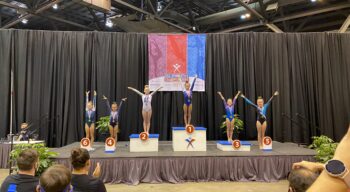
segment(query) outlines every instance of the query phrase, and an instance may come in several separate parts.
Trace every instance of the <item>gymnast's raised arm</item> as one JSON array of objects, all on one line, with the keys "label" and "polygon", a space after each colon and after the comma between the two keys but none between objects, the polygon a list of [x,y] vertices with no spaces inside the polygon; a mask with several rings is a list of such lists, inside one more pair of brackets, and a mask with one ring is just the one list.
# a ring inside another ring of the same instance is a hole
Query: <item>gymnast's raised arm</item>
[{"label": "gymnast's raised arm", "polygon": [[150,94],[151,96],[155,94],[155,93],[161,89],[162,89],[162,86],[159,86],[157,89]]},{"label": "gymnast's raised arm", "polygon": [[127,88],[133,91],[139,95],[142,96],[145,95],[141,93],[141,92],[134,88],[130,87]]}]

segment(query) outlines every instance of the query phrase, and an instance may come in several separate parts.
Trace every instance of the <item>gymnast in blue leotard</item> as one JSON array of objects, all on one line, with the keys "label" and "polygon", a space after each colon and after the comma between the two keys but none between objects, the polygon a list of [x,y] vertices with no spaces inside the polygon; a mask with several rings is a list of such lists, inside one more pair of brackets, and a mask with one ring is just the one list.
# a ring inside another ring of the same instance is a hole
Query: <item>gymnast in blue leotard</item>
[{"label": "gymnast in blue leotard", "polygon": [[191,85],[188,80],[185,83],[185,85],[183,89],[184,101],[183,109],[184,111],[184,119],[185,125],[189,125],[191,121],[192,105],[192,95],[194,87],[197,77],[197,75],[196,75]]},{"label": "gymnast in blue leotard", "polygon": [[238,92],[233,99],[233,100],[230,98],[226,101],[221,92],[217,92],[221,98],[223,102],[225,108],[226,114],[226,118],[227,138],[229,142],[232,142],[232,136],[234,129],[234,107],[237,99],[240,94],[240,91],[238,91]]},{"label": "gymnast in blue leotard", "polygon": [[258,114],[256,124],[257,129],[258,133],[258,141],[260,149],[262,148],[263,144],[263,138],[265,137],[265,133],[267,126],[266,116],[267,114],[267,110],[271,103],[271,102],[276,95],[280,94],[276,91],[266,104],[264,104],[264,100],[263,98],[259,96],[257,100],[257,105],[255,104],[244,96],[243,93],[241,96],[247,103],[253,106],[257,109]]},{"label": "gymnast in blue leotard", "polygon": [[108,108],[109,110],[110,108],[110,114],[109,127],[110,137],[114,138],[116,142],[117,140],[117,135],[119,131],[119,119],[120,111],[122,108],[123,102],[125,102],[127,98],[123,98],[120,102],[118,107],[118,105],[116,102],[112,102],[112,105],[110,105],[110,103],[107,97],[103,95],[103,99],[106,100],[106,104]]},{"label": "gymnast in blue leotard", "polygon": [[85,119],[85,128],[86,138],[89,138],[91,141],[91,147],[94,141],[94,135],[96,116],[96,96],[97,94],[95,90],[94,93],[93,100],[91,101],[89,101],[89,95],[90,91],[87,91],[86,94],[86,100]]}]

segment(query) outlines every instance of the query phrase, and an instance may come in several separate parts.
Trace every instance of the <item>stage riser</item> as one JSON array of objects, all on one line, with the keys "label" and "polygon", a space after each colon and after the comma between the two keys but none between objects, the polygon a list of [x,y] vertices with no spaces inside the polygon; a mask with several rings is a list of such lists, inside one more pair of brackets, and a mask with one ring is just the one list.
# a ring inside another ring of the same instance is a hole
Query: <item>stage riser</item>
[{"label": "stage riser", "polygon": [[[242,156],[230,157],[159,157],[137,158],[91,158],[92,166],[90,172],[91,174],[97,162],[100,162],[102,171],[101,179],[106,183],[124,183],[134,185],[141,183],[163,183],[161,182],[178,183],[188,181],[194,181],[198,182],[203,181],[258,181],[271,182],[286,179],[287,174],[291,170],[292,164],[303,160],[314,161],[313,156],[289,156],[284,155],[280,156],[266,156],[246,157]],[[56,162],[70,167],[69,159],[55,159]]]}]

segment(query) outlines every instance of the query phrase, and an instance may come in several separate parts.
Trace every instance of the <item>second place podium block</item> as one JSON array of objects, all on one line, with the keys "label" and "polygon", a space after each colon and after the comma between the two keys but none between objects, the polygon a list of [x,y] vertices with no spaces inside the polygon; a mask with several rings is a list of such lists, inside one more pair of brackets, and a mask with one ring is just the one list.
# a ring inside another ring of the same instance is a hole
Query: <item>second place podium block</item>
[{"label": "second place podium block", "polygon": [[205,151],[207,150],[206,133],[206,128],[202,127],[196,127],[190,126],[192,127],[187,127],[187,129],[184,127],[173,127],[172,130],[172,140],[173,150],[176,151]]},{"label": "second place podium block", "polygon": [[130,137],[130,152],[157,152],[158,150],[158,146],[159,134],[150,134],[142,133],[140,134],[131,134]]}]

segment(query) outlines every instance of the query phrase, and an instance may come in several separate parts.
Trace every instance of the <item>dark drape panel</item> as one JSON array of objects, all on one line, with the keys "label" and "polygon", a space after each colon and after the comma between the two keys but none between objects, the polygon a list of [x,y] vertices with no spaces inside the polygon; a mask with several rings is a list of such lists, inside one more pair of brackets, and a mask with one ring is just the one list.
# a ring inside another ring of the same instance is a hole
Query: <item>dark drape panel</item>
[{"label": "dark drape panel", "polygon": [[12,31],[1,31],[0,34],[0,136],[3,137],[9,132],[10,116],[10,91],[11,82],[10,84],[11,78],[10,80],[11,68],[11,56],[10,51],[12,47],[11,40],[12,42]]},{"label": "dark drape panel", "polygon": [[[221,120],[217,113],[222,110],[221,101],[215,95],[215,90],[221,90],[226,97],[231,96],[239,89],[254,102],[259,95],[268,100],[276,89],[281,94],[274,99],[268,113],[268,122],[267,135],[271,135],[275,140],[284,141],[309,142],[310,136],[318,134],[325,134],[338,140],[342,137],[349,123],[350,112],[349,91],[350,81],[348,77],[350,65],[349,59],[350,34],[312,33],[302,34],[241,33],[234,34],[208,34],[207,54],[208,72],[207,76],[208,88],[208,106],[209,112],[208,119],[208,127],[217,127]],[[255,124],[256,120],[255,110],[241,99],[237,105],[238,112],[245,121],[245,131],[241,134],[241,138],[252,138],[256,136]],[[211,129],[208,135],[214,135],[214,138],[218,138],[221,132],[217,129]],[[292,116],[297,123],[289,121],[284,115]],[[310,124],[302,119],[310,120]],[[318,130],[312,125],[319,126]]]},{"label": "dark drape panel", "polygon": [[[206,92],[194,93],[193,108],[193,124],[208,127],[208,140],[225,138],[219,127],[224,113],[222,103],[215,92],[221,90],[225,97],[233,96],[239,89],[254,102],[259,94],[267,100],[276,89],[281,93],[272,103],[268,113],[268,125],[267,134],[280,141],[309,142],[310,136],[322,133],[339,140],[342,136],[349,122],[350,112],[350,80],[348,76],[350,69],[350,34],[315,33],[298,34],[246,33],[234,34],[207,34],[207,51]],[[98,94],[97,113],[98,117],[109,115],[101,95],[105,95],[112,101],[119,101],[124,97],[128,97],[121,114],[121,126],[120,140],[128,140],[129,134],[142,131],[141,100],[135,93],[128,91],[127,86],[131,86],[141,90],[148,80],[147,34],[88,32],[60,32],[13,30],[0,30],[0,66],[1,70],[0,115],[0,136],[4,137],[9,130],[10,90],[10,67],[13,63],[15,75],[15,129],[23,121],[34,122],[43,119],[35,125],[39,129],[40,137],[46,140],[50,146],[60,146],[79,140],[83,137],[84,90],[96,90]],[[156,94],[152,102],[153,112],[151,132],[160,133],[162,141],[171,139],[171,126],[183,124],[182,109],[183,100],[181,92],[161,92]],[[239,99],[236,109],[245,123],[245,131],[239,135],[241,139],[252,139],[256,137],[255,123],[256,117],[255,110]],[[281,114],[292,115],[301,126],[292,123]],[[296,113],[310,120],[310,124],[295,117]],[[321,127],[317,131],[311,124]]]}]

